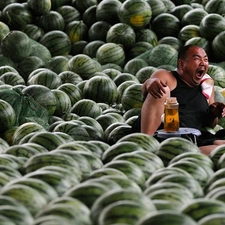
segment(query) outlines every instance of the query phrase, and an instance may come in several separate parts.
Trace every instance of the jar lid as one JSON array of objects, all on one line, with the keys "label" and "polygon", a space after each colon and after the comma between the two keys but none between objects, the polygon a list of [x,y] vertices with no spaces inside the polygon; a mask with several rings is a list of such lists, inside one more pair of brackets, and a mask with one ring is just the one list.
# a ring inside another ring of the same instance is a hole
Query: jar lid
[{"label": "jar lid", "polygon": [[177,103],[177,98],[175,97],[169,97],[166,99],[167,103]]}]

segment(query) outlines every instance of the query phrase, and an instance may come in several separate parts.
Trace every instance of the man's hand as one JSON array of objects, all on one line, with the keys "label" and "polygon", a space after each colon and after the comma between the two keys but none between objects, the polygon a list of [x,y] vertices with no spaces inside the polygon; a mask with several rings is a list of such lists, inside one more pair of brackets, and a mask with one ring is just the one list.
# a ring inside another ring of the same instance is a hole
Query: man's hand
[{"label": "man's hand", "polygon": [[215,102],[210,105],[209,106],[209,113],[212,117],[216,118],[217,117],[224,117],[225,115],[225,104],[221,102]]},{"label": "man's hand", "polygon": [[155,98],[161,98],[163,95],[164,94],[166,93],[165,88],[166,87],[168,86],[159,79],[157,78],[152,78],[152,83],[151,81],[150,85],[148,85],[147,89],[148,93],[149,93]]}]

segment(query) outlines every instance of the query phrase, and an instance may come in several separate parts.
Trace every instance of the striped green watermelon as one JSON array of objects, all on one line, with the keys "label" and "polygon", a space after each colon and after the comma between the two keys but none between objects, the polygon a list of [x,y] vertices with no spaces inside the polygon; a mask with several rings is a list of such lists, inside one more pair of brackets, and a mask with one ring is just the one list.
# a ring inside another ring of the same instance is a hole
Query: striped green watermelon
[{"label": "striped green watermelon", "polygon": [[125,49],[129,49],[136,41],[136,35],[134,29],[129,25],[125,23],[117,23],[113,25],[112,25],[108,31],[106,35],[106,42],[110,42],[118,44],[121,44],[124,48]]},{"label": "striped green watermelon", "polygon": [[58,88],[62,83],[60,77],[59,79],[58,74],[49,69],[46,69],[41,71],[29,78],[28,77],[27,84],[30,85],[41,85],[51,90],[54,89]]},{"label": "striped green watermelon", "polygon": [[203,18],[207,15],[208,15],[207,11],[203,8],[194,8],[192,9],[184,15],[181,21],[182,26],[184,26],[190,24],[198,25],[199,26]]},{"label": "striped green watermelon", "polygon": [[225,10],[224,5],[225,1],[223,0],[212,0],[208,1],[205,5],[205,8],[206,12],[211,13],[216,13],[222,15],[224,14]]},{"label": "striped green watermelon", "polygon": [[119,18],[118,13],[120,8],[122,4],[121,1],[113,0],[103,0],[105,1],[101,1],[97,4],[96,11],[96,20],[99,21],[104,21],[109,23],[110,24],[115,24],[119,22]]},{"label": "striped green watermelon", "polygon": [[215,85],[223,88],[225,87],[224,78],[225,80],[225,71],[222,67],[214,65],[209,65],[208,71],[207,73],[213,78],[214,82]]},{"label": "striped green watermelon", "polygon": [[101,115],[102,111],[101,107],[97,105],[98,104],[94,101],[90,99],[81,99],[72,106],[71,111],[71,112],[75,113],[80,116],[89,116],[93,118],[96,118]]},{"label": "striped green watermelon", "polygon": [[156,152],[156,153],[163,161],[165,165],[168,165],[171,160],[176,156],[185,152],[196,152],[196,153],[200,152],[200,149],[193,143],[186,139],[179,137],[173,137],[166,139],[161,142]]},{"label": "striped green watermelon", "polygon": [[21,3],[15,2],[16,3],[6,5],[3,9],[1,15],[2,20],[9,26],[10,30],[20,30],[23,26],[27,24],[31,24],[33,21],[33,17],[31,12],[27,6]]},{"label": "striped green watermelon", "polygon": [[66,82],[60,85],[57,89],[66,93],[69,97],[71,102],[71,106],[72,106],[77,102],[82,99],[82,92],[79,87],[75,84],[72,83],[68,81],[69,82]]},{"label": "striped green watermelon", "polygon": [[2,191],[1,192],[2,195],[13,197],[15,199],[19,202],[25,207],[26,207],[33,216],[40,210],[47,205],[47,201],[46,200],[38,191],[33,188],[26,185],[20,184],[12,184],[10,185],[6,185]]},{"label": "striped green watermelon", "polygon": [[202,198],[198,199],[191,200],[193,201],[189,203],[184,205],[181,210],[182,212],[189,216],[197,222],[206,216],[210,215],[211,214],[224,214],[225,209],[224,206],[224,202],[217,200]]},{"label": "striped green watermelon", "polygon": [[65,133],[69,135],[74,139],[72,140],[82,140],[86,141],[90,140],[90,137],[86,129],[80,124],[75,121],[63,121],[65,122],[60,123],[53,128],[53,131],[56,132],[61,132]]},{"label": "striped green watermelon", "polygon": [[65,56],[54,56],[56,57],[52,57],[45,65],[46,68],[49,69],[54,72],[58,74],[62,72],[67,71],[68,64],[69,58]]},{"label": "striped green watermelon", "polygon": [[39,16],[42,15],[46,14],[46,13],[50,12],[51,8],[52,5],[51,0],[38,1],[32,0],[28,0],[27,3],[28,8],[31,9],[32,12]]},{"label": "striped green watermelon", "polygon": [[156,0],[147,0],[147,1],[149,4],[151,8],[152,12],[152,20],[158,15],[162,13],[164,13],[168,10],[167,9],[165,5],[162,1]]},{"label": "striped green watermelon", "polygon": [[61,116],[68,113],[69,111],[70,113],[71,107],[71,102],[69,96],[63,91],[58,89],[54,89],[53,91],[52,89],[53,94],[55,95],[57,104],[56,103],[56,108],[54,112],[54,115]]},{"label": "striped green watermelon", "polygon": [[[14,30],[12,31],[11,31],[5,36],[1,42],[1,44],[2,54],[7,57],[12,59],[12,61],[17,61],[17,62],[30,55],[31,53],[31,49],[30,38],[23,32],[19,30]],[[13,53],[13,54],[10,53],[14,52]]]},{"label": "striped green watermelon", "polygon": [[65,196],[63,196],[56,199],[49,204],[47,208],[43,209],[37,216],[35,222],[39,224],[44,223],[49,223],[57,225],[64,224],[70,224],[75,222],[77,224],[90,224],[91,222],[89,216],[90,213],[88,207],[85,206],[82,202],[71,197]]},{"label": "striped green watermelon", "polygon": [[4,82],[6,84],[13,85],[11,86],[21,85],[25,85],[25,81],[23,77],[17,72],[7,72],[5,73],[0,76],[0,80]]},{"label": "striped green watermelon", "polygon": [[224,41],[225,31],[222,31],[218,34],[217,34],[211,43],[212,49],[212,53],[215,58],[215,60],[222,61],[224,61],[225,59],[223,52],[225,48]]},{"label": "striped green watermelon", "polygon": [[201,36],[200,31],[200,27],[197,25],[192,24],[188,24],[188,25],[183,26],[180,30],[178,34],[178,36],[179,40],[180,40],[184,43],[190,39],[194,37],[199,37]]},{"label": "striped green watermelon", "polygon": [[81,20],[81,21],[76,20],[71,22],[70,22],[66,25],[65,29],[65,33],[68,35],[71,42],[72,43],[74,43],[81,40],[86,40],[88,29],[87,25]]},{"label": "striped green watermelon", "polygon": [[130,60],[124,65],[124,71],[122,72],[128,73],[132,73],[130,74],[136,75],[137,72],[141,69],[148,66],[147,62],[145,60],[136,58],[134,58]]},{"label": "striped green watermelon", "polygon": [[60,78],[63,84],[66,83],[71,83],[76,85],[77,84],[82,81],[82,78],[77,74],[71,71],[63,71],[58,74],[58,75]]},{"label": "striped green watermelon", "polygon": [[209,215],[204,217],[200,220],[198,224],[201,225],[208,225],[213,224],[217,225],[221,224],[225,222],[225,218],[224,214],[212,214],[214,215]]},{"label": "striped green watermelon", "polygon": [[189,216],[184,213],[181,213],[174,210],[161,210],[156,212],[150,213],[143,218],[141,218],[137,224],[138,225],[158,224],[164,225],[177,224],[182,225],[197,225],[197,223]]},{"label": "striped green watermelon", "polygon": [[121,171],[126,174],[128,178],[134,181],[142,188],[144,188],[145,178],[144,172],[138,167],[135,163],[124,160],[113,160],[115,161],[111,161],[105,164],[104,163],[104,168],[113,168],[117,169]]},{"label": "striped green watermelon", "polygon": [[100,46],[98,50],[97,49],[96,57],[99,63],[104,65],[105,64],[109,63],[113,63],[117,65],[122,66],[125,64],[125,51],[121,45],[114,43],[106,43],[101,46]]},{"label": "striped green watermelon", "polygon": [[106,42],[106,37],[107,33],[111,26],[108,22],[104,21],[97,21],[91,25],[88,31],[88,37],[89,41],[100,40]]},{"label": "striped green watermelon", "polygon": [[17,128],[14,133],[13,136],[12,140],[14,145],[18,144],[21,139],[30,133],[35,132],[43,131],[45,130],[40,124],[33,122],[26,122],[28,123],[24,123],[18,127]]},{"label": "striped green watermelon", "polygon": [[157,67],[163,65],[170,65],[176,67],[177,62],[177,58],[178,52],[174,47],[167,44],[161,44],[156,46],[151,50],[151,54],[149,54],[148,58],[148,62],[150,66]]},{"label": "striped green watermelon", "polygon": [[140,83],[144,83],[157,69],[157,67],[153,66],[147,66],[142,68],[141,68],[135,75],[139,81]]},{"label": "striped green watermelon", "polygon": [[1,99],[0,100],[0,107],[1,111],[0,120],[0,131],[3,132],[10,128],[14,126],[16,122],[16,115],[14,110],[12,106],[7,102]]},{"label": "striped green watermelon", "polygon": [[[86,82],[84,86],[83,93],[84,98],[90,99],[96,102],[101,102],[106,103],[110,105],[116,102],[118,94],[117,90],[116,85],[113,80],[106,76],[99,76],[98,75],[91,78]],[[99,91],[100,89],[101,91],[101,92]]]},{"label": "striped green watermelon", "polygon": [[109,204],[100,212],[98,222],[99,225],[108,224],[124,223],[127,224],[135,224],[138,220],[147,215],[149,211],[148,207],[145,207],[141,205],[136,201],[132,200],[119,200],[117,201]]},{"label": "striped green watermelon", "polygon": [[71,48],[71,42],[67,34],[64,32],[60,30],[53,30],[48,32],[47,32],[41,37],[40,42],[43,45],[49,50],[52,56],[62,55],[66,55],[70,52]]},{"label": "striped green watermelon", "polygon": [[134,84],[133,84],[125,89],[123,93],[123,95],[121,99],[121,103],[122,103],[124,109],[127,110],[131,109],[132,108],[141,108],[143,101],[141,91],[141,87],[142,85],[138,83]]},{"label": "striped green watermelon", "polygon": [[212,41],[215,37],[218,34],[223,31],[224,31],[225,27],[225,21],[224,17],[216,12],[217,13],[211,13],[205,16],[201,21],[199,26],[199,30],[202,37],[206,38],[207,40]]},{"label": "striped green watermelon", "polygon": [[174,15],[167,12],[160,14],[153,19],[151,23],[151,28],[156,34],[159,39],[160,39],[163,37],[170,36],[177,37],[178,34],[181,28],[181,23],[179,19],[175,16]]},{"label": "striped green watermelon", "polygon": [[100,64],[93,59],[87,55],[83,54],[79,54],[74,56],[68,61],[68,69],[71,71],[76,73],[80,75],[82,79],[86,80],[93,76],[95,72],[100,72],[102,69]]},{"label": "striped green watermelon", "polygon": [[47,109],[49,115],[53,115],[54,112],[56,108],[56,100],[55,96],[48,87],[38,84],[34,84],[28,86],[22,90],[23,94],[27,94],[31,96],[34,100],[42,106]]},{"label": "striped green watermelon", "polygon": [[179,20],[182,20],[183,16],[188,12],[194,8],[189,4],[190,5],[186,4],[182,4],[184,5],[178,5],[171,9],[170,13],[177,17]]},{"label": "striped green watermelon", "polygon": [[91,27],[91,25],[93,25],[96,21],[97,23],[96,15],[96,11],[97,5],[92,5],[94,6],[91,6],[84,11],[82,18],[83,22],[89,27]]},{"label": "striped green watermelon", "polygon": [[103,45],[104,43],[105,45],[105,42],[100,40],[94,40],[96,41],[92,41],[87,44],[84,48],[83,50],[83,54],[90,56],[91,58],[95,58],[96,57],[96,53],[99,47]]},{"label": "striped green watermelon", "polygon": [[27,24],[20,30],[22,31],[26,34],[32,39],[36,41],[39,41],[42,36],[44,35],[44,31],[38,26],[34,24]]},{"label": "striped green watermelon", "polygon": [[140,55],[153,48],[152,44],[148,43],[150,42],[143,41],[139,41],[141,42],[135,42],[132,46],[130,50],[128,50],[128,55],[127,59],[129,60],[130,59],[134,59],[134,58],[139,56]]},{"label": "striped green watermelon", "polygon": [[129,25],[135,29],[141,29],[145,27],[149,24],[152,17],[152,11],[150,6],[147,1],[141,0],[126,0],[128,1],[124,1],[119,9],[118,15],[119,15],[120,22],[125,23]]},{"label": "striped green watermelon", "polygon": [[[65,22],[65,26],[66,25],[71,22],[75,20],[79,20],[81,19],[81,15],[79,11],[74,7],[70,5],[62,5],[58,7],[55,10],[62,15],[63,18]],[[84,18],[83,19],[84,21]]]},{"label": "striped green watermelon", "polygon": [[0,24],[1,31],[0,34],[0,41],[2,41],[2,40],[5,36],[6,35],[10,32],[10,29],[7,24],[1,21]]},{"label": "striped green watermelon", "polygon": [[65,23],[64,19],[61,14],[56,11],[55,11],[52,10],[47,13],[38,17],[37,24],[41,29],[43,29],[45,33],[46,33],[53,30],[59,30],[63,31],[65,27]]}]

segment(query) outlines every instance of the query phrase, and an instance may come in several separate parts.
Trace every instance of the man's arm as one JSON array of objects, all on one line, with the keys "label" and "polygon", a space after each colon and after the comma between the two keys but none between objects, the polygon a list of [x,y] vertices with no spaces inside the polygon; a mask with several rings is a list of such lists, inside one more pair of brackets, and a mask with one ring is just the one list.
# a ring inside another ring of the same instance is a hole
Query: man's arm
[{"label": "man's arm", "polygon": [[149,92],[154,98],[162,98],[162,96],[166,93],[166,89],[168,86],[171,91],[175,86],[175,79],[173,75],[168,71],[163,69],[160,69],[153,73],[150,78],[145,81],[142,86],[142,95],[146,97],[146,96]]}]

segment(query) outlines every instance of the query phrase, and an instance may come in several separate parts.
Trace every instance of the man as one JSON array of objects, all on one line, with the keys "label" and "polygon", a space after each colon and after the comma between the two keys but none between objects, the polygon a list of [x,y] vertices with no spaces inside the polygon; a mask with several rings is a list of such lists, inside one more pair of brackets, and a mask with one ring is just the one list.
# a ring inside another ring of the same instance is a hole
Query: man
[{"label": "man", "polygon": [[[210,93],[206,94],[203,93],[202,86],[203,79],[206,75],[209,66],[208,57],[205,51],[201,47],[193,45],[187,45],[182,48],[178,54],[177,67],[176,71],[167,71],[163,69],[160,69],[153,73],[149,79],[143,84],[142,91],[144,97],[145,95],[145,100],[142,107],[140,119],[140,132],[152,135],[159,129],[162,128],[161,117],[164,112],[164,104],[167,97],[177,97],[179,108],[180,126],[195,128],[201,130],[203,126],[215,127],[218,121],[218,117],[225,116],[225,104],[214,101],[214,84],[212,80],[211,85],[211,89]],[[209,140],[208,137],[202,140],[203,136],[199,137],[198,145],[202,152],[207,155],[217,146],[225,143],[225,141],[218,137]]]}]

